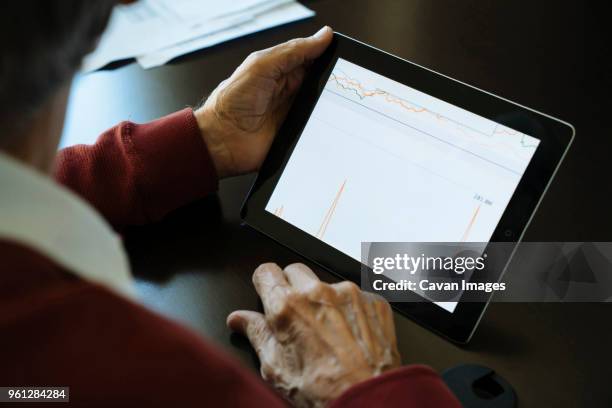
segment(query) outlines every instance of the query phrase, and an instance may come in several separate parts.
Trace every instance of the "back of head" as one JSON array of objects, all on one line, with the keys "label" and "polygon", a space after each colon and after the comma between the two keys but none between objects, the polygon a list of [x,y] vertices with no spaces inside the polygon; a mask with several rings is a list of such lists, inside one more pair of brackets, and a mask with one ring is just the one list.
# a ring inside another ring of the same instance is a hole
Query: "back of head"
[{"label": "back of head", "polygon": [[83,57],[93,49],[108,21],[115,0],[20,0],[0,2],[0,38],[2,42],[2,52],[0,56],[0,147],[19,143],[19,135],[26,130],[30,119],[54,94],[63,85],[70,79],[79,67]]}]

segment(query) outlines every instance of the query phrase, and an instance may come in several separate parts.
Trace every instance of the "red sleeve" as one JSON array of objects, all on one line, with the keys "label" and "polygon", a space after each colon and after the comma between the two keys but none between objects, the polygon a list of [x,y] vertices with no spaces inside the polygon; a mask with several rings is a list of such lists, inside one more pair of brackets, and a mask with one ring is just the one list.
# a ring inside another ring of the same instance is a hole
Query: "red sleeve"
[{"label": "red sleeve", "polygon": [[[12,273],[0,274],[0,331],[2,335],[0,383],[13,386],[70,386],[70,406],[199,407],[254,407],[283,408],[287,404],[262,381],[224,352],[193,332],[99,286],[82,280],[68,273],[43,256],[24,246],[0,241],[0,256]],[[330,404],[330,408],[461,407],[434,371],[424,366],[408,366],[384,374],[353,386]]]},{"label": "red sleeve", "polygon": [[391,408],[399,407],[404,408],[460,408],[461,404],[443,382],[438,374],[429,367],[421,365],[411,365],[394,370],[354,386],[347,390],[337,399],[330,404],[329,408],[339,408],[343,407],[360,408],[380,407]]},{"label": "red sleeve", "polygon": [[87,200],[116,228],[159,220],[170,211],[215,191],[217,187],[217,176],[200,131],[191,109],[186,109],[149,123],[140,125],[125,121],[100,136],[94,145],[79,145],[62,150],[56,160],[55,176],[57,180]]},{"label": "red sleeve", "polygon": [[287,404],[259,378],[217,347],[191,331],[103,288],[73,276],[43,256],[26,247],[0,241],[0,254],[4,264],[9,265],[10,273],[0,273],[0,385],[5,386],[69,386],[70,407],[251,407],[282,408]]},{"label": "red sleeve", "polygon": [[[79,145],[60,151],[56,163],[56,179],[89,201],[116,228],[158,220],[170,211],[216,190],[217,176],[191,109],[186,109],[142,126],[126,121],[104,133],[93,146]],[[214,400],[216,404],[278,406],[284,404],[251,375],[208,347],[186,331],[168,322],[145,313],[142,309],[128,306],[138,318],[124,319],[126,309],[116,311],[115,325],[125,322],[129,326],[103,331],[108,334],[119,333],[130,338],[128,343],[114,344],[118,339],[111,338],[92,344],[92,339],[84,338],[82,343],[94,346],[97,363],[104,373],[113,372],[111,365],[116,364],[115,382],[107,390],[120,390],[118,397],[124,401],[138,400],[147,394],[154,405],[181,401],[181,396],[192,402],[195,390],[201,390],[203,399]],[[409,366],[382,375],[352,387],[330,404],[330,408],[351,407],[460,407],[459,403],[434,371],[424,366]],[[90,396],[105,392],[98,388],[100,383],[107,383],[110,378],[96,377],[101,371],[93,370],[90,377],[69,376],[78,389]],[[99,301],[101,315],[113,315],[111,308],[120,302]],[[128,328],[141,318],[148,321],[132,334]],[[82,323],[77,332],[87,337],[98,329],[92,328],[89,334]],[[65,366],[68,374],[70,365],[64,360],[55,367]],[[93,308],[91,292],[86,301]],[[58,348],[67,347],[62,338]],[[100,331],[93,338],[100,340]],[[92,379],[103,380],[93,384]],[[117,350],[122,350],[118,359]]]}]

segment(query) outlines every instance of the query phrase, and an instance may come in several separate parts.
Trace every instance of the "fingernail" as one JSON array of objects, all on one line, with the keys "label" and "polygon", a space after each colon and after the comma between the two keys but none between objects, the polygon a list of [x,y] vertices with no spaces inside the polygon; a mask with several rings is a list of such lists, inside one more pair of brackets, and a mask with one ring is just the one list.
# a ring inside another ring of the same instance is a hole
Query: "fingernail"
[{"label": "fingernail", "polygon": [[235,311],[234,311],[227,316],[226,320],[226,324],[230,329],[234,331],[238,331],[242,328],[243,324],[241,317],[241,315]]},{"label": "fingernail", "polygon": [[314,38],[319,39],[323,37],[326,33],[326,32],[330,30],[330,27],[326,25],[316,32],[313,36]]}]

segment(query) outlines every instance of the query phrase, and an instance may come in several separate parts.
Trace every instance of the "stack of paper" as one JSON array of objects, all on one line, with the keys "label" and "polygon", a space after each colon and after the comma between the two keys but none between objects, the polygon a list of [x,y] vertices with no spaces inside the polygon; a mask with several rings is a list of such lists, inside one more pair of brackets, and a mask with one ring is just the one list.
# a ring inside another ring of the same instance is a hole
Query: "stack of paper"
[{"label": "stack of paper", "polygon": [[113,12],[108,28],[102,37],[96,51],[86,57],[83,66],[85,72],[96,70],[114,61],[130,58],[135,58],[142,67],[149,68],[161,65],[180,55],[272,27],[313,16],[315,12],[292,0],[141,0],[133,4],[117,6]]}]

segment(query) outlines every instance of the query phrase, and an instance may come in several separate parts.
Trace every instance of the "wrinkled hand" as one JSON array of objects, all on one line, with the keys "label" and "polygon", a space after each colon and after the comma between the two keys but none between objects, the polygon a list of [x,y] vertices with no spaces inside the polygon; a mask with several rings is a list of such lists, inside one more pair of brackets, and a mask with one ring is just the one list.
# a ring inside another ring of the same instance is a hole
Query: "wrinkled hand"
[{"label": "wrinkled hand", "polygon": [[227,317],[230,328],[246,335],[255,349],[261,362],[261,373],[264,379],[280,391],[291,401],[299,407],[320,407],[334,399],[351,386],[400,365],[400,357],[397,349],[393,316],[389,305],[383,298],[362,291],[354,284],[347,281],[329,285],[321,282],[309,268],[302,264],[293,264],[282,270],[275,264],[270,263],[259,266],[253,276],[254,285],[263,302],[265,314],[249,311],[235,311]]},{"label": "wrinkled hand", "polygon": [[230,77],[222,82],[213,92],[202,107],[195,111],[195,116],[211,156],[219,177],[224,177],[256,171],[264,160],[273,138],[288,112],[292,99],[302,82],[306,66],[314,59],[321,55],[332,39],[332,30],[327,26],[309,38],[295,39],[268,49],[252,53],[235,71]]}]

